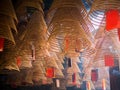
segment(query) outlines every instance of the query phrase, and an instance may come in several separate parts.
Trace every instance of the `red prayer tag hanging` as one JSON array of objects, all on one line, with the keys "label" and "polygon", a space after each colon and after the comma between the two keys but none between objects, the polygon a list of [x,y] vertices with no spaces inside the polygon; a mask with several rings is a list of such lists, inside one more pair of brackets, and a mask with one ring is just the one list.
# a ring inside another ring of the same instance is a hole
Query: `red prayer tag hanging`
[{"label": "red prayer tag hanging", "polygon": [[76,39],[75,46],[75,50],[76,52],[80,52],[81,48],[81,43],[79,39]]},{"label": "red prayer tag hanging", "polygon": [[98,69],[93,69],[95,70],[91,70],[91,80],[93,81],[97,81],[98,79]]},{"label": "red prayer tag hanging", "polygon": [[114,59],[112,55],[105,55],[104,58],[105,62],[105,66],[114,66]]},{"label": "red prayer tag hanging", "polygon": [[54,76],[54,68],[50,67],[51,68],[47,68],[46,71],[46,76],[49,78],[53,78]]},{"label": "red prayer tag hanging", "polygon": [[4,38],[0,38],[0,52],[2,52],[4,48]]},{"label": "red prayer tag hanging", "polygon": [[119,15],[119,11],[117,10],[110,10],[106,12],[106,30],[108,31],[119,27],[120,25],[118,25],[119,18],[120,16]]},{"label": "red prayer tag hanging", "polygon": [[19,55],[17,58],[16,57],[18,67],[20,67],[21,63],[21,59]]},{"label": "red prayer tag hanging", "polygon": [[70,43],[68,36],[66,36],[65,39],[65,51],[67,51],[69,47],[69,41]]},{"label": "red prayer tag hanging", "polygon": [[120,28],[118,28],[118,37],[120,41]]},{"label": "red prayer tag hanging", "polygon": [[74,84],[76,84],[76,73],[73,73],[72,78],[73,85]]}]

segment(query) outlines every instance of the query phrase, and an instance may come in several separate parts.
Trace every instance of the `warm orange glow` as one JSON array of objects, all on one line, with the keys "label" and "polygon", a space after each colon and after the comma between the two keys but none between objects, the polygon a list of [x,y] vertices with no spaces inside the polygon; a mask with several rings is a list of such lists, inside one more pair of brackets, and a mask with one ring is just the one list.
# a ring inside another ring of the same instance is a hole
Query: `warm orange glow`
[{"label": "warm orange glow", "polygon": [[91,90],[91,86],[89,81],[87,81],[87,90]]},{"label": "warm orange glow", "polygon": [[106,90],[106,80],[104,79],[102,79],[102,90]]},{"label": "warm orange glow", "polygon": [[16,59],[17,59],[17,64],[19,68],[21,64],[21,59],[19,55]]}]

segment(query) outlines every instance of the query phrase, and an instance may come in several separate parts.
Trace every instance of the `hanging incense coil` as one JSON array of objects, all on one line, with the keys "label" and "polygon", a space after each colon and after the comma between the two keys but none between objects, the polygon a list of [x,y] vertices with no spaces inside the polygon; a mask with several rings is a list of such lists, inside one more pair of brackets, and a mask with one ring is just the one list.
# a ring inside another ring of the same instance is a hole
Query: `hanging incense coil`
[{"label": "hanging incense coil", "polygon": [[[73,30],[71,30],[71,28],[70,29],[66,29],[67,27],[65,29],[65,26],[64,26],[65,24],[63,24],[63,26],[64,28],[60,30],[59,29],[57,29],[57,25],[55,30],[52,30],[52,33],[50,34],[49,40],[51,40],[52,38],[56,38],[56,36],[60,34],[62,35],[62,34],[65,35],[65,33],[68,34],[69,37],[73,38],[74,41],[74,38],[79,38],[82,43],[82,44],[85,44],[83,46],[85,45],[85,48],[86,46],[90,46],[91,44],[90,44],[90,41],[88,39],[85,33],[84,30],[81,29],[79,29],[80,27],[76,28],[77,27],[75,24],[76,27],[75,26]],[[67,23],[66,23],[67,24]],[[72,25],[72,24],[71,24]],[[76,29],[75,28],[76,28]],[[77,29],[78,29],[78,30]],[[59,31],[58,31],[59,30]],[[58,38],[59,39],[59,38]],[[82,41],[81,41],[82,40]]]},{"label": "hanging incense coil", "polygon": [[15,13],[14,8],[12,4],[12,1],[10,0],[2,0],[0,4],[0,14],[2,14],[8,16],[12,18],[16,21],[17,21],[17,18]]},{"label": "hanging incense coil", "polygon": [[[82,39],[82,37],[87,38],[86,34],[85,33],[85,32],[82,27],[81,27],[79,22],[77,22],[70,20],[72,21],[63,21],[55,24],[55,26],[53,30],[51,31],[50,32],[50,37],[49,37],[50,39],[52,35],[52,38],[54,36],[59,34],[57,33],[65,35],[66,34],[70,34],[70,35],[75,37],[76,36],[77,37],[81,36]],[[76,35],[76,34],[80,34],[77,36]],[[60,25],[60,23],[61,23],[61,24]],[[71,34],[71,33],[72,33],[73,34]]]},{"label": "hanging incense coil", "polygon": [[[74,7],[60,7],[60,8],[56,10],[56,8],[54,11],[54,9],[50,12],[48,14],[48,20],[47,20],[50,26],[50,21],[52,23],[53,22],[57,22],[61,20],[65,20],[63,19],[68,20],[74,20],[78,21],[83,25],[86,27],[88,27],[86,24],[85,20],[84,20],[87,15],[87,11],[86,11],[84,6],[82,4],[81,7],[78,8]],[[91,26],[92,27],[91,30],[92,28],[95,29],[93,28],[92,23],[91,25],[89,21],[89,26]],[[88,31],[90,30],[86,29],[84,30]],[[71,12],[68,12],[69,11]],[[86,19],[87,21],[87,18]]]},{"label": "hanging incense coil", "polygon": [[67,21],[71,20],[75,21],[79,21],[81,17],[79,16],[81,16],[79,10],[75,8],[69,8],[71,7],[67,8],[62,8],[58,9],[54,15],[54,18],[53,16],[51,23],[53,23],[51,24],[56,23],[60,21],[62,21],[69,20]]},{"label": "hanging incense coil", "polygon": [[[69,20],[73,20],[80,21],[80,19],[85,17],[86,15],[87,17],[87,11],[86,11],[84,6],[82,4],[78,6],[79,7],[72,5],[74,6],[68,7],[62,7],[63,5],[61,7],[57,9],[53,9],[52,12],[50,8],[49,12],[50,11],[48,14],[48,22],[49,22],[52,21],[50,22],[55,21],[59,21],[57,19],[61,20],[65,19]],[[60,2],[63,4],[64,0],[63,2]],[[67,2],[70,3],[70,1]],[[59,2],[58,4],[60,4]]]},{"label": "hanging incense coil", "polygon": [[[41,44],[45,45],[46,35],[46,25],[42,14],[40,13],[42,12],[36,11],[32,16],[27,26],[26,27],[28,31],[27,30],[26,40],[30,41],[34,41],[34,44],[37,45],[37,44],[40,45],[38,44],[43,45]],[[40,43],[37,42],[39,41],[35,42],[37,41],[35,40],[39,40]]]}]

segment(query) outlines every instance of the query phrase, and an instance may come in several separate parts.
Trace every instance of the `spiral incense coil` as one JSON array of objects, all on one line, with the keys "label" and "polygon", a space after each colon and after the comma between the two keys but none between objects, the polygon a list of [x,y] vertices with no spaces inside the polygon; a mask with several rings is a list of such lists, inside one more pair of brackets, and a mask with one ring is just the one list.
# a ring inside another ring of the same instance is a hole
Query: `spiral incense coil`
[{"label": "spiral incense coil", "polygon": [[46,33],[45,29],[46,31],[46,26],[45,22],[43,18],[43,14],[42,16],[41,12],[37,11],[34,13],[33,14],[31,18],[26,27],[27,31],[28,30],[26,38],[27,40],[31,40],[30,39],[34,41],[35,40],[36,41],[37,40],[44,41],[46,38],[45,33],[46,35],[45,31]]},{"label": "spiral incense coil", "polygon": [[[55,27],[56,29],[53,29],[49,37],[49,40],[56,37],[56,36],[60,34],[63,35],[67,34],[71,36],[69,37],[73,37],[74,39],[74,37],[78,38],[82,38],[80,39],[84,41],[81,42],[85,43],[89,43],[85,45],[90,45],[90,41],[88,39],[84,31],[80,26],[79,24],[71,22],[72,23],[69,23],[65,22],[67,23],[64,22],[62,27],[56,27],[58,26]],[[74,26],[74,24],[75,24],[75,25]],[[66,25],[66,26],[65,27],[65,25]],[[70,28],[70,26],[71,26],[71,27]],[[61,29],[59,29],[59,28],[60,28]],[[58,37],[58,39],[59,39],[59,38]],[[58,28],[58,29],[57,29],[57,28]]]},{"label": "spiral incense coil", "polygon": [[81,17],[80,18],[81,15],[78,9],[69,7],[67,8],[62,8],[58,9],[54,15],[54,17],[53,17],[51,22],[53,25],[54,21],[56,24],[56,22],[68,20],[68,21],[71,20],[75,21],[79,21]]},{"label": "spiral incense coil", "polygon": [[0,4],[0,14],[8,16],[12,18],[17,22],[17,18],[13,7],[12,2],[11,0],[2,0]]},{"label": "spiral incense coil", "polygon": [[[81,17],[78,15],[82,15],[83,17],[87,16],[87,10],[86,12],[85,8],[81,2],[82,1],[78,1],[82,4],[80,4],[76,6],[77,5],[73,5],[70,7],[65,7],[62,5],[60,7],[58,7],[54,8],[54,2],[53,3],[53,4],[49,10],[48,13],[47,18],[47,22],[49,26],[50,22],[52,22],[52,20],[56,14],[56,13],[59,14],[57,13],[61,14],[58,16],[60,17],[64,15],[67,19],[69,17],[66,17],[66,15],[70,17],[71,15],[72,19],[74,16],[74,19],[77,18],[76,20],[80,20]],[[63,2],[59,1],[54,1],[58,3],[58,4],[61,4],[59,3],[58,2],[62,2],[61,3],[62,4],[63,4],[64,1],[61,1]],[[70,3],[70,1],[66,1],[68,2],[65,4],[68,5],[67,3]],[[76,4],[76,1],[72,1],[75,2]],[[71,12],[68,12],[69,11]]]}]

